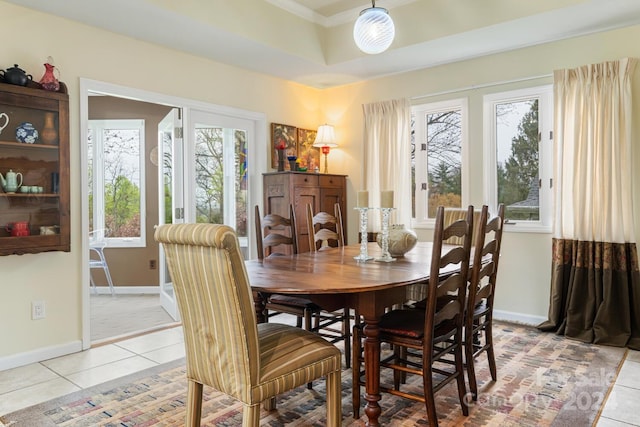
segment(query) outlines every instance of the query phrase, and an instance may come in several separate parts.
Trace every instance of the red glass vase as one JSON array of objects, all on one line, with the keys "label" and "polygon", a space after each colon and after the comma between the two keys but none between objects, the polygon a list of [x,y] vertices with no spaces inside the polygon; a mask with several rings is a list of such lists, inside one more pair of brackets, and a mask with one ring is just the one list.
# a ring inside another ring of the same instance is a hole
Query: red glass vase
[{"label": "red glass vase", "polygon": [[54,74],[55,67],[51,64],[45,62],[45,72],[43,76],[39,82],[43,89],[55,92],[59,91],[60,85],[59,81]]}]

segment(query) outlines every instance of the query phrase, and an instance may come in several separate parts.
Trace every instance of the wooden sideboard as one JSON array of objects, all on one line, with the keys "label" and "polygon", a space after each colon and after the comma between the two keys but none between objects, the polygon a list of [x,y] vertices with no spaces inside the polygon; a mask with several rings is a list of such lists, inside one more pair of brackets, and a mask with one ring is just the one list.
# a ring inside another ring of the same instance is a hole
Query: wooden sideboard
[{"label": "wooden sideboard", "polygon": [[306,205],[309,204],[313,207],[314,213],[322,211],[334,214],[334,203],[339,203],[342,211],[345,240],[347,235],[346,227],[347,223],[346,196],[346,175],[324,174],[301,172],[275,172],[263,174],[263,180],[264,202],[262,215],[271,213],[288,216],[288,207],[290,203],[294,206],[297,224],[297,233],[299,252],[309,252],[308,229],[306,221]]}]

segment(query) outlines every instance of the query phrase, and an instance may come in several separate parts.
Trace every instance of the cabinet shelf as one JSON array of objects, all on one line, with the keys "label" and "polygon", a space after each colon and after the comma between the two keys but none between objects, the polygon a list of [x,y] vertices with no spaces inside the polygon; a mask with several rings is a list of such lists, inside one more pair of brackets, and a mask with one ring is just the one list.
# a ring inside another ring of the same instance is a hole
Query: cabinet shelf
[{"label": "cabinet shelf", "polygon": [[0,197],[19,198],[56,198],[61,196],[59,194],[51,193],[21,193],[15,192],[17,193],[0,193]]},{"label": "cabinet shelf", "polygon": [[56,145],[49,145],[41,144],[37,143],[31,144],[16,142],[4,141],[0,141],[0,148],[4,147],[13,149],[36,150],[51,150],[56,151],[60,148]]}]

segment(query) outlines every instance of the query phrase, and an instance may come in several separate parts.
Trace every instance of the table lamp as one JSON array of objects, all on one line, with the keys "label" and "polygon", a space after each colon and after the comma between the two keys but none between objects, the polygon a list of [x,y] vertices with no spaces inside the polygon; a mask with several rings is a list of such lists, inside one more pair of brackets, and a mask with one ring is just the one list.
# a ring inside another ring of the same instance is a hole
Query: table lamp
[{"label": "table lamp", "polygon": [[337,147],[339,145],[334,141],[336,140],[333,126],[326,124],[324,125],[320,125],[318,129],[316,138],[313,144],[313,147],[317,147],[321,149],[322,154],[325,156],[324,169],[323,173],[328,174],[328,164],[327,157],[329,153],[331,148]]}]

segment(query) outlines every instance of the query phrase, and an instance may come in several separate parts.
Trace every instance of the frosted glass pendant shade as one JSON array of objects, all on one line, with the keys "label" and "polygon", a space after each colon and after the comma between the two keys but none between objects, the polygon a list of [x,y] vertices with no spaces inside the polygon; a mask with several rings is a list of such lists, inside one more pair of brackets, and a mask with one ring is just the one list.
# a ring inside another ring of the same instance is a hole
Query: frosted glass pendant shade
[{"label": "frosted glass pendant shade", "polygon": [[363,10],[356,21],[353,32],[355,42],[359,49],[368,54],[377,54],[383,52],[390,46],[394,39],[395,33],[395,27],[393,22],[386,9],[373,6],[373,7]]}]

